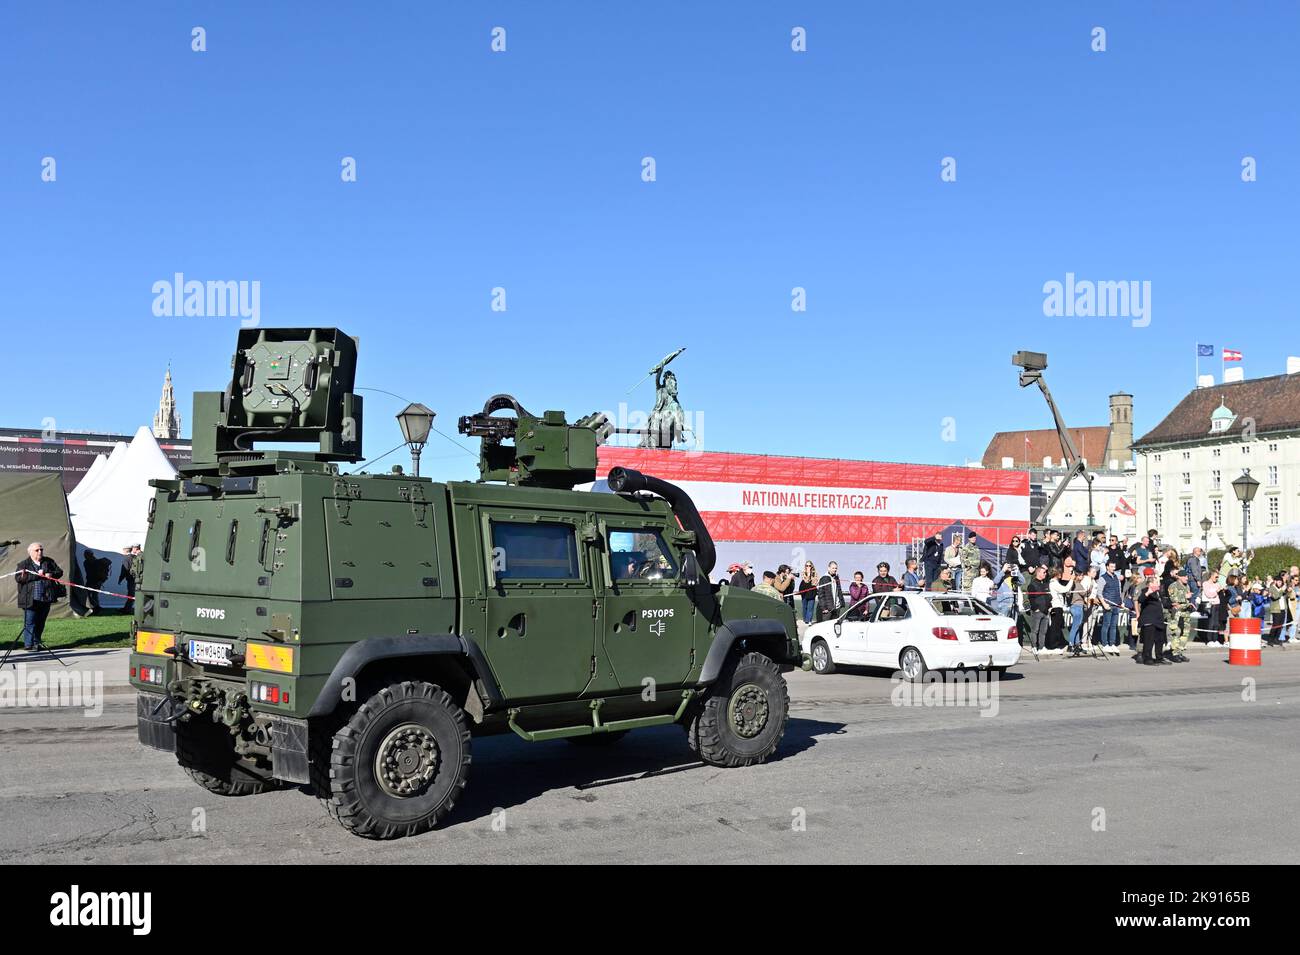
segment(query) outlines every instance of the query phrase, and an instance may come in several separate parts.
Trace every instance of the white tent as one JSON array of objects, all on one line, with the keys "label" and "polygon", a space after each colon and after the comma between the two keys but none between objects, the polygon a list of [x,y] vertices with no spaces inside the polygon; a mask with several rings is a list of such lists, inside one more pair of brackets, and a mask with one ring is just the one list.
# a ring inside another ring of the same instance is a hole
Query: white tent
[{"label": "white tent", "polygon": [[149,428],[141,426],[128,446],[118,445],[107,460],[96,470],[94,483],[87,486],[86,478],[75,488],[68,501],[77,545],[95,550],[118,553],[125,547],[143,542],[147,526],[147,506],[155,491],[147,483],[152,479],[169,479],[175,477],[176,471],[161,449]]},{"label": "white tent", "polygon": [[[111,456],[100,453],[96,456],[90,467],[67,497],[70,507],[93,487],[103,475]],[[126,447],[125,442],[117,442],[111,454],[120,456],[120,452],[124,452]]]},{"label": "white tent", "polygon": [[1256,539],[1250,541],[1251,547],[1283,544],[1295,546],[1300,545],[1300,523],[1292,523],[1278,528]]}]

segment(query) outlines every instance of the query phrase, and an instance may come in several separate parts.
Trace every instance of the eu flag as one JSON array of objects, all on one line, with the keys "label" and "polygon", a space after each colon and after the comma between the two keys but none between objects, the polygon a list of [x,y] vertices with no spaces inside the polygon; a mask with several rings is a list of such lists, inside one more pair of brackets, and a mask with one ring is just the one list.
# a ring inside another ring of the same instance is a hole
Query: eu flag
[{"label": "eu flag", "polygon": [[1212,345],[1197,344],[1197,357],[1213,357],[1214,353],[1214,346]]}]

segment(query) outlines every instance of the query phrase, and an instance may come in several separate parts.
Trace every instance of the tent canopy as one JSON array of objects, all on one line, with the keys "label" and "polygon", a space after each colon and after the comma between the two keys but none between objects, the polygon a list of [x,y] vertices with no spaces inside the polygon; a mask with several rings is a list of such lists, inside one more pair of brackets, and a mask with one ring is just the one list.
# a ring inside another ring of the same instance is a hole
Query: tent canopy
[{"label": "tent canopy", "polygon": [[153,479],[169,479],[175,477],[177,471],[163,453],[149,428],[142,426],[136,433],[129,445],[117,447],[97,472],[95,482],[82,493],[82,485],[75,488],[70,502],[71,518],[78,544],[99,551],[118,553],[125,547],[143,543],[147,526],[147,506],[154,493],[148,482]]},{"label": "tent canopy", "polygon": [[[96,456],[90,467],[73,489],[68,495],[69,508],[80,498],[84,497],[88,491],[92,489],[99,480],[108,464],[111,457],[101,453]],[[118,442],[114,448],[112,454],[118,454],[120,449],[124,452],[126,446],[124,442]]]}]

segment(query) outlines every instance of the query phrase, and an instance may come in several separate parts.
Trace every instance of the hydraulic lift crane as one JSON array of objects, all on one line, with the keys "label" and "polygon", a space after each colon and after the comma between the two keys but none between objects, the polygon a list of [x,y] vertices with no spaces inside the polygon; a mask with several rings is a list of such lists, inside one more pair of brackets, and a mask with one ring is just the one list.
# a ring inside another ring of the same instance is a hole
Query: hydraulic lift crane
[{"label": "hydraulic lift crane", "polygon": [[1043,524],[1059,498],[1076,476],[1082,476],[1086,482],[1088,495],[1088,508],[1087,523],[1089,531],[1096,528],[1093,510],[1092,486],[1093,478],[1085,462],[1080,456],[1061,414],[1042,375],[1047,366],[1047,357],[1045,353],[1018,351],[1012,357],[1012,363],[1021,369],[1018,382],[1022,388],[1037,383],[1053,415],[1061,446],[1068,465],[1067,471],[1038,516],[1038,523]]}]

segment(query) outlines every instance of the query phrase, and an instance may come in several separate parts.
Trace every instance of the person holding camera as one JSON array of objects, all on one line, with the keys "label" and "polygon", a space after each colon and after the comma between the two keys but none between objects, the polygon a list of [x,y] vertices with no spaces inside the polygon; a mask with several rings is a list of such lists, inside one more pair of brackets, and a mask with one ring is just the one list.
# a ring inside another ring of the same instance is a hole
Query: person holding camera
[{"label": "person holding camera", "polygon": [[65,592],[63,585],[47,578],[62,578],[64,572],[53,559],[45,556],[43,545],[39,542],[33,542],[28,547],[28,558],[18,563],[15,578],[17,589],[17,607],[23,610],[24,618],[22,637],[24,648],[29,651],[38,649],[50,608]]},{"label": "person holding camera", "polygon": [[1003,565],[1000,573],[993,583],[993,593],[994,609],[1001,615],[1016,619],[1021,609],[1021,590],[1022,572],[1016,564],[1009,560]]}]

